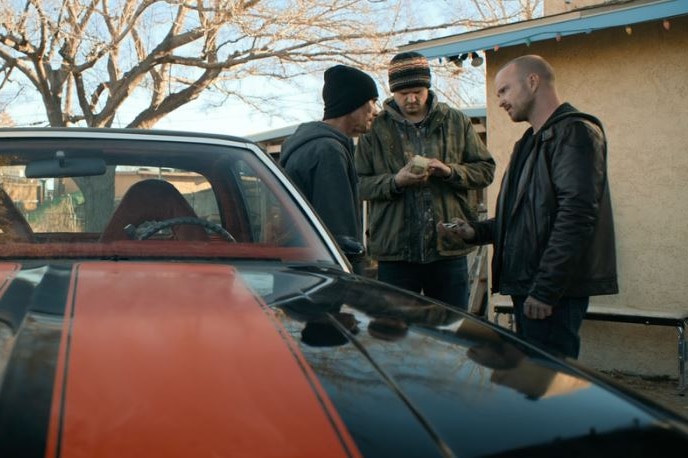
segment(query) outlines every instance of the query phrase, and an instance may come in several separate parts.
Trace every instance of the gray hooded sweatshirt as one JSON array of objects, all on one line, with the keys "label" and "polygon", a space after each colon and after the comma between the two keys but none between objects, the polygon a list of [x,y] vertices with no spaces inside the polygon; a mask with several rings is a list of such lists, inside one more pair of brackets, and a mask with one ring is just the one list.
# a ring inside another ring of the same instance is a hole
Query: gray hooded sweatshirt
[{"label": "gray hooded sweatshirt", "polygon": [[352,238],[362,244],[362,223],[358,179],[354,164],[354,143],[352,139],[324,122],[318,121],[301,124],[292,136],[287,139],[282,146],[279,162],[289,176],[313,207],[335,238],[339,240],[343,237]]}]

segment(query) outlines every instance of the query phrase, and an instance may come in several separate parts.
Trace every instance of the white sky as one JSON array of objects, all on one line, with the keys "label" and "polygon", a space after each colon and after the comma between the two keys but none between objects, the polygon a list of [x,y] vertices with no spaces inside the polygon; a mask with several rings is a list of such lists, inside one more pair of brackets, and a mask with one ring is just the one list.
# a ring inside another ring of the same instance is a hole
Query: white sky
[{"label": "white sky", "polygon": [[277,111],[271,114],[265,114],[253,107],[249,107],[238,102],[234,99],[228,100],[222,107],[210,108],[200,99],[179,109],[159,122],[155,127],[159,129],[187,130],[201,132],[220,133],[241,136],[246,136],[308,121],[321,119],[323,107],[320,92],[323,84],[314,76],[307,84],[308,88],[304,90],[297,90],[293,89],[289,92],[283,91],[279,96]]},{"label": "white sky", "polygon": [[[267,92],[276,97],[273,108],[268,115],[253,107],[246,106],[234,98],[226,100],[220,107],[211,106],[220,104],[221,100],[211,100],[212,94],[204,93],[200,98],[176,110],[157,123],[153,128],[229,134],[239,136],[247,136],[309,121],[321,119],[323,109],[321,96],[322,82],[322,72],[302,78],[301,89],[297,86],[286,88],[271,83],[259,85],[246,81],[237,81],[237,89],[244,94],[262,94]],[[36,93],[31,94],[24,92],[22,101],[12,102],[7,110],[17,126],[47,126],[45,110]],[[423,20],[435,23],[441,23],[449,0],[430,0],[423,4]],[[118,112],[118,118],[112,127],[124,127],[144,108],[133,95]],[[381,100],[385,98],[386,81],[377,80]],[[147,102],[150,97],[141,97]],[[378,75],[381,79],[387,75]]]},{"label": "white sky", "polygon": [[[172,112],[155,125],[154,129],[163,129],[215,133],[239,136],[243,137],[305,122],[322,119],[323,105],[321,94],[322,86],[322,71],[302,78],[299,84],[286,87],[273,83],[264,83],[258,88],[244,81],[237,89],[247,94],[268,93],[275,97],[271,112],[264,113],[254,107],[248,106],[234,98],[228,99],[223,103],[219,100],[212,100],[213,95],[208,93]],[[47,117],[40,101],[29,102],[36,94],[25,95],[25,101],[12,103],[7,110],[17,126],[47,126]],[[132,96],[118,112],[118,118],[112,127],[124,127],[145,107],[137,102],[137,97]],[[380,81],[380,75],[370,75],[376,78],[381,101],[386,97],[386,81]],[[149,97],[143,97],[139,100],[147,102]],[[434,82],[439,84],[439,79]]]},{"label": "white sky", "polygon": [[[210,94],[204,94],[198,99],[178,109],[157,123],[153,128],[228,134],[239,136],[246,136],[312,120],[321,119],[323,107],[320,93],[322,86],[322,75],[318,74],[306,79],[304,85],[304,89],[299,90],[294,88],[277,93],[276,108],[271,115],[265,114],[254,108],[242,104],[235,99],[229,99],[220,107],[210,106],[209,101]],[[17,126],[45,126],[47,117],[40,101],[30,102],[30,96],[26,95],[24,101],[11,103],[7,110]],[[119,111],[120,122],[116,122],[112,127],[124,127],[143,107],[135,103],[136,98],[132,97],[125,107]]]}]

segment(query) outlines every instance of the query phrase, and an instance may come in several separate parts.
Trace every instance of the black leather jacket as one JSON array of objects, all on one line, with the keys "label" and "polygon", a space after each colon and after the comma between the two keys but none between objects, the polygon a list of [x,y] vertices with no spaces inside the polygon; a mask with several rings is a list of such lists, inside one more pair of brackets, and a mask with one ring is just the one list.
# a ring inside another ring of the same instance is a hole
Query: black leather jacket
[{"label": "black leather jacket", "polygon": [[[533,146],[524,163],[520,177],[512,177],[513,157],[526,137],[532,133],[532,129],[515,145],[512,160],[503,178],[494,219],[473,223],[476,233],[475,243],[483,244],[492,242],[494,246],[492,266],[492,291],[507,295],[530,295],[550,305],[556,305],[562,296],[577,297],[618,293],[613,217],[607,175],[607,147],[603,128],[599,120],[592,116],[578,111],[569,104],[563,104],[533,138]],[[516,195],[508,199],[506,195],[508,189],[516,189]],[[520,179],[516,187],[509,187],[509,179]],[[505,208],[506,202],[512,202],[511,208]]]}]

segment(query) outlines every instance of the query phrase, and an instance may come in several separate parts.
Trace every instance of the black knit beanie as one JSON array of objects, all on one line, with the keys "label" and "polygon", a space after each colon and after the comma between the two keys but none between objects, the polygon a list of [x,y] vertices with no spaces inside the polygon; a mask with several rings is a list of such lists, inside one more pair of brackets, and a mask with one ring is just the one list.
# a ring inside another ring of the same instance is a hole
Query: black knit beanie
[{"label": "black knit beanie", "polygon": [[430,88],[431,76],[429,65],[427,59],[422,54],[415,52],[405,52],[396,55],[391,61],[388,70],[388,74],[390,90],[392,92],[414,87],[423,87]]},{"label": "black knit beanie", "polygon": [[374,80],[367,74],[355,68],[343,65],[337,65],[327,69],[324,74],[324,83],[322,94],[324,105],[324,113],[323,120],[340,117],[350,113],[357,109],[370,100],[378,97],[377,87]]}]

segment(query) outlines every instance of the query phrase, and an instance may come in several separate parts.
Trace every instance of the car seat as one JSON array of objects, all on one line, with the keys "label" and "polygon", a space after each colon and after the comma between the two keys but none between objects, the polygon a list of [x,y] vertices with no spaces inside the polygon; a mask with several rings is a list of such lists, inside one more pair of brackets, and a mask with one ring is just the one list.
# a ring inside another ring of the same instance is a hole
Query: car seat
[{"label": "car seat", "polygon": [[[100,237],[101,242],[107,242],[119,240],[131,240],[132,237],[127,229],[128,226],[138,227],[147,222],[161,222],[172,218],[189,217],[198,217],[192,207],[179,191],[171,183],[158,179],[147,179],[136,183],[127,190]],[[171,227],[172,238],[176,240],[199,241],[208,241],[209,237],[203,227],[189,224],[179,224]]]}]

